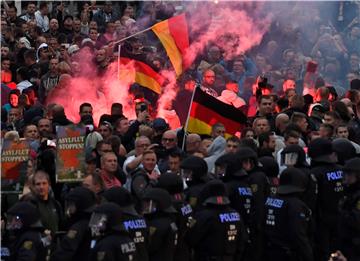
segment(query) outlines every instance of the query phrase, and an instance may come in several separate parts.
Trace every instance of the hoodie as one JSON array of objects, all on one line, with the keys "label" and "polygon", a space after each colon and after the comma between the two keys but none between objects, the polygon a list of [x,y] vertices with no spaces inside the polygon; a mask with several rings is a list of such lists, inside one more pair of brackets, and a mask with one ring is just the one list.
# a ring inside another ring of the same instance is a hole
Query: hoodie
[{"label": "hoodie", "polygon": [[246,103],[246,102],[234,92],[229,90],[223,90],[221,94],[221,96],[217,97],[219,100],[227,104],[234,106],[235,108],[239,108],[247,104]]},{"label": "hoodie", "polygon": [[213,173],[214,171],[215,166],[215,162],[219,157],[225,153],[226,141],[224,137],[220,136],[219,136],[215,138],[213,142],[208,149],[208,157],[207,157],[204,159],[206,162],[208,166],[208,171]]}]

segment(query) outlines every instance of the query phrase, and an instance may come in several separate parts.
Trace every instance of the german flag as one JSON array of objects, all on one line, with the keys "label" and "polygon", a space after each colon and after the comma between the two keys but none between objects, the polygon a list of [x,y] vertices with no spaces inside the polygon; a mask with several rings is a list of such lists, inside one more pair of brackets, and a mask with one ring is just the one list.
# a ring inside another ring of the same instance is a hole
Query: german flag
[{"label": "german flag", "polygon": [[169,58],[175,70],[177,76],[181,75],[181,74],[185,68],[183,58],[189,45],[189,41],[188,30],[185,14],[181,14],[181,15],[173,17],[167,20],[158,23],[153,26],[152,25],[152,29],[159,39],[164,47]]},{"label": "german flag", "polygon": [[213,125],[218,122],[224,124],[226,131],[226,136],[230,136],[241,130],[246,123],[247,119],[243,112],[230,105],[226,104],[202,91],[198,86],[195,90],[194,97],[191,105],[189,118],[188,121],[187,132],[193,133],[197,133],[201,135],[206,134],[210,134],[212,126]]},{"label": "german flag", "polygon": [[[162,94],[161,93],[162,86],[166,79],[161,75],[153,70],[150,66],[143,62],[136,60],[123,57],[120,57],[120,62],[122,65],[126,65],[132,62],[134,63],[135,71],[135,73],[134,82],[138,83],[138,84],[151,90],[158,94]],[[122,73],[124,72],[119,72]]]}]

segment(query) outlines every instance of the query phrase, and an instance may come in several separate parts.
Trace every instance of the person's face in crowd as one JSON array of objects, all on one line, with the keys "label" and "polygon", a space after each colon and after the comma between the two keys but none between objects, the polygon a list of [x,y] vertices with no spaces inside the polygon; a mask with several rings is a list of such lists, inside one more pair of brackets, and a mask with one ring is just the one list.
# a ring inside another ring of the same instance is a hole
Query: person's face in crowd
[{"label": "person's face in crowd", "polygon": [[110,22],[107,24],[106,31],[108,34],[114,34],[116,27],[116,25],[112,22]]},{"label": "person's face in crowd", "polygon": [[210,70],[208,70],[204,73],[203,80],[204,85],[209,86],[213,86],[215,82],[216,77],[214,72]]},{"label": "person's face in crowd", "polygon": [[93,41],[97,41],[98,35],[98,33],[96,29],[90,29],[89,34],[89,38]]},{"label": "person's face in crowd", "polygon": [[10,51],[9,47],[1,47],[1,56],[6,57],[9,55]]},{"label": "person's face in crowd", "polygon": [[287,92],[287,96],[286,96],[289,101],[290,99],[290,98],[296,95],[296,90],[295,89],[291,89]]},{"label": "person's face in crowd", "polygon": [[1,69],[5,71],[9,71],[10,69],[10,61],[8,60],[3,60],[1,63]]},{"label": "person's face in crowd", "polygon": [[254,139],[255,135],[255,133],[254,132],[249,130],[249,131],[246,132],[245,137],[247,139]]},{"label": "person's face in crowd", "polygon": [[28,177],[33,174],[34,174],[34,164],[32,160],[28,160],[27,162],[26,171],[26,176]]},{"label": "person's face in crowd", "polygon": [[102,156],[106,153],[111,152],[113,152],[112,148],[110,144],[104,144],[106,143],[102,144],[98,151],[98,153],[101,157]]},{"label": "person's face in crowd", "polygon": [[105,158],[102,161],[102,169],[107,172],[110,173],[115,173],[118,168],[118,164],[116,155],[112,153],[108,153],[103,156]]},{"label": "person's face in crowd", "polygon": [[52,129],[51,122],[49,119],[44,119],[46,118],[39,120],[38,125],[38,129],[40,134],[42,135],[46,133],[52,133]]},{"label": "person's face in crowd", "polygon": [[261,55],[257,55],[255,59],[256,64],[260,67],[258,68],[265,68],[266,66],[266,61],[265,57],[264,57]]},{"label": "person's face in crowd", "polygon": [[51,19],[49,25],[50,31],[54,31],[53,32],[58,30],[59,28],[59,24],[57,19]]},{"label": "person's face in crowd", "polygon": [[115,106],[111,108],[111,115],[123,115],[123,112],[122,107],[118,107],[116,106],[115,108]]},{"label": "person's face in crowd", "polygon": [[269,138],[269,143],[268,141],[267,147],[270,151],[274,152],[275,150],[276,143],[276,139],[274,135],[271,135]]},{"label": "person's face in crowd", "polygon": [[284,62],[287,64],[291,63],[294,59],[295,55],[296,54],[292,51],[289,51],[285,53],[284,56]]},{"label": "person's face in crowd", "polygon": [[27,34],[29,32],[29,28],[28,24],[24,23],[21,25],[21,29],[23,34]]},{"label": "person's face in crowd", "polygon": [[29,99],[27,95],[25,94],[21,94],[19,97],[19,107],[25,107],[29,105],[30,105]]},{"label": "person's face in crowd", "polygon": [[220,126],[218,127],[217,127],[213,130],[212,135],[213,138],[215,138],[219,136],[225,137],[225,133],[226,133],[225,127]]},{"label": "person's face in crowd", "polygon": [[19,109],[17,108],[14,108],[10,109],[10,110],[8,114],[8,121],[11,122],[15,122],[19,120],[20,120],[21,116],[21,113]]},{"label": "person's face in crowd", "polygon": [[131,5],[127,5],[124,11],[124,14],[122,14],[129,17],[133,17],[134,15],[134,9]]},{"label": "person's face in crowd", "polygon": [[289,80],[285,80],[283,84],[283,90],[284,92],[289,89],[295,89],[296,87],[295,81],[293,80],[287,79]]},{"label": "person's face in crowd", "polygon": [[212,144],[212,140],[210,139],[205,139],[201,141],[201,144],[199,150],[206,158],[207,155],[207,151],[211,144]]},{"label": "person's face in crowd", "polygon": [[128,131],[130,126],[129,121],[128,119],[122,119],[119,123],[116,129],[117,132],[123,135],[124,134]]},{"label": "person's face in crowd", "polygon": [[239,75],[243,74],[245,72],[245,68],[243,63],[244,62],[240,60],[236,60],[235,62],[234,60],[233,68],[233,72]]},{"label": "person's face in crowd", "polygon": [[150,140],[147,138],[141,138],[137,140],[135,144],[135,154],[138,156],[144,153],[144,152],[151,144],[150,145]]},{"label": "person's face in crowd", "polygon": [[330,115],[325,114],[324,117],[323,122],[330,125],[335,126],[336,124],[336,120]]},{"label": "person's face in crowd", "polygon": [[176,133],[172,131],[166,131],[163,135],[161,140],[162,144],[165,148],[166,150],[171,149],[177,146],[177,140]]},{"label": "person's face in crowd", "polygon": [[320,126],[319,130],[319,134],[321,138],[326,138],[326,139],[331,137],[332,136],[330,131],[328,130],[329,129],[323,126]]},{"label": "person's face in crowd", "polygon": [[169,163],[168,161],[170,171],[173,173],[178,173],[180,170],[180,164],[181,162],[180,157],[175,157],[169,156]]},{"label": "person's face in crowd", "polygon": [[112,11],[112,4],[110,3],[105,3],[104,8],[104,12],[107,13],[111,13]]},{"label": "person's face in crowd", "polygon": [[9,102],[12,107],[17,107],[18,105],[18,95],[14,94],[11,94],[9,98]]},{"label": "person's face in crowd", "polygon": [[190,80],[186,82],[184,86],[185,88],[185,90],[192,92],[193,92],[194,88],[195,90],[196,82],[194,80]]},{"label": "person's face in crowd", "polygon": [[72,30],[73,21],[69,16],[64,22],[64,27],[68,30]]},{"label": "person's face in crowd", "polygon": [[79,19],[75,19],[73,22],[73,31],[78,33],[79,31],[80,33],[81,27],[81,21]]},{"label": "person's face in crowd", "polygon": [[31,105],[33,105],[35,101],[36,97],[35,95],[35,91],[32,89],[30,90],[26,93],[29,99]]},{"label": "person's face in crowd", "polygon": [[39,133],[37,128],[36,125],[29,125],[25,127],[24,134],[24,138],[30,140],[35,140],[39,138]]},{"label": "person's face in crowd", "polygon": [[261,119],[257,120],[255,125],[254,128],[257,135],[261,134],[262,133],[266,132],[270,130],[270,126],[268,120],[264,119]]},{"label": "person's face in crowd", "polygon": [[306,119],[305,118],[301,118],[298,122],[297,124],[300,128],[303,133],[304,133],[306,132],[308,127],[308,123]]},{"label": "person's face in crowd", "polygon": [[230,82],[226,84],[226,89],[233,92],[237,94],[239,90],[239,89],[238,85],[239,84]]},{"label": "person's face in crowd", "polygon": [[47,200],[49,192],[50,186],[48,179],[45,176],[41,175],[35,175],[34,180],[34,185],[35,193],[41,198],[45,200]]},{"label": "person's face in crowd", "polygon": [[186,140],[186,150],[188,153],[192,153],[198,151],[200,147],[201,141],[202,140],[195,137],[188,137]]},{"label": "person's face in crowd", "polygon": [[59,60],[57,59],[51,59],[49,63],[49,69],[51,73],[57,73],[57,65],[59,64]]},{"label": "person's face in crowd", "polygon": [[48,15],[49,11],[48,6],[47,5],[43,7],[40,11],[42,15]]},{"label": "person's face in crowd", "polygon": [[97,51],[96,54],[96,59],[98,63],[100,63],[106,60],[106,51],[105,49],[101,49]]},{"label": "person's face in crowd", "polygon": [[285,139],[285,144],[286,146],[291,145],[298,145],[299,143],[299,138],[293,137],[289,137],[286,141]]},{"label": "person's face in crowd", "polygon": [[259,111],[260,115],[267,115],[272,113],[273,111],[273,101],[270,97],[269,99],[261,99],[260,103],[259,104]]},{"label": "person's face in crowd", "polygon": [[239,143],[237,142],[231,141],[227,141],[225,151],[227,153],[236,153],[236,152],[238,149]]},{"label": "person's face in crowd", "polygon": [[142,161],[143,167],[146,171],[151,172],[153,171],[156,165],[157,159],[156,154],[154,153],[148,153],[145,155],[144,156]]},{"label": "person's face in crowd", "polygon": [[101,135],[103,138],[104,139],[105,139],[111,136],[112,133],[111,132],[110,128],[105,125],[100,125],[98,131]]},{"label": "person's face in crowd", "polygon": [[101,188],[99,184],[96,184],[94,183],[92,175],[88,175],[83,179],[82,186],[94,192],[95,193],[97,193],[101,191]]},{"label": "person's face in crowd", "polygon": [[12,20],[16,19],[16,12],[15,8],[11,7],[9,7],[7,11],[6,10],[7,15],[10,19],[10,21],[14,21]]},{"label": "person's face in crowd", "polygon": [[[146,103],[140,102],[141,103],[137,103],[135,106],[135,111],[137,117],[138,115],[141,111],[141,107],[144,105],[146,105]],[[146,106],[146,110],[148,113],[148,106]]]},{"label": "person's face in crowd", "polygon": [[96,21],[90,21],[89,26],[90,29],[92,30],[96,30],[96,32],[98,28],[97,23]]},{"label": "person's face in crowd", "polygon": [[336,133],[338,138],[343,138],[348,139],[349,135],[349,132],[347,127],[338,127],[337,129],[337,133]]},{"label": "person's face in crowd", "polygon": [[48,60],[49,56],[49,52],[48,47],[44,47],[46,48],[41,48],[39,52],[40,54],[40,58],[43,60]]},{"label": "person's face in crowd", "polygon": [[220,49],[216,46],[212,46],[209,50],[208,53],[208,57],[211,63],[215,63],[220,61],[221,57],[221,53]]},{"label": "person's face in crowd", "polygon": [[27,13],[32,16],[32,14],[33,16],[36,10],[36,5],[34,4],[28,4],[27,9]]},{"label": "person's face in crowd", "polygon": [[85,106],[83,107],[82,108],[82,109],[79,114],[80,114],[80,117],[82,117],[86,115],[88,115],[92,116],[93,114],[93,108],[90,106]]}]

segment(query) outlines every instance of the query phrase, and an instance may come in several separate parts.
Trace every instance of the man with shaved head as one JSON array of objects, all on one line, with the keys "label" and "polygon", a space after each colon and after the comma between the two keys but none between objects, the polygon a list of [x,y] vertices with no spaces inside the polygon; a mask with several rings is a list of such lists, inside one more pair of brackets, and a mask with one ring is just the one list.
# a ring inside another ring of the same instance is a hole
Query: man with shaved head
[{"label": "man with shaved head", "polygon": [[186,139],[186,152],[187,154],[192,155],[195,153],[200,151],[201,139],[201,137],[197,134],[189,134]]},{"label": "man with shaved head", "polygon": [[169,158],[169,155],[175,152],[180,153],[182,156],[184,153],[177,145],[178,140],[177,139],[177,134],[176,132],[172,130],[168,130],[163,133],[161,141],[162,149],[163,149],[161,155],[158,155],[159,159],[158,163],[159,169],[161,173],[165,173],[169,168],[168,162]]},{"label": "man with shaved head", "polygon": [[278,131],[280,135],[284,133],[285,130],[289,123],[289,119],[290,120],[288,115],[284,113],[281,113],[277,115],[275,119],[275,127],[277,131]]},{"label": "man with shaved head", "polygon": [[57,104],[52,107],[51,111],[53,126],[65,126],[71,124],[73,123],[68,119],[67,119],[64,108],[62,105]]}]

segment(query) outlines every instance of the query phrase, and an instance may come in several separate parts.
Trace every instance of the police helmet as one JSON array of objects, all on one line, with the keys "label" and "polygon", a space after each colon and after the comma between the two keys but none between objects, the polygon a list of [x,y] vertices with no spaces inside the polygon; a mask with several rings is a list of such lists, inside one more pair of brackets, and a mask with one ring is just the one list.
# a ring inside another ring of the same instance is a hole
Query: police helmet
[{"label": "police helmet", "polygon": [[248,147],[240,147],[236,154],[238,156],[238,160],[241,162],[248,159],[252,160],[254,164],[254,166],[257,166],[258,164],[258,160],[257,153],[252,149]]},{"label": "police helmet", "polygon": [[226,188],[223,182],[219,180],[210,180],[204,187],[200,193],[200,194],[199,198],[203,205],[226,205],[230,204],[230,201],[227,194]]},{"label": "police helmet", "polygon": [[180,167],[181,169],[186,170],[191,170],[192,174],[192,179],[198,180],[207,175],[208,169],[208,167],[205,160],[199,157],[193,156],[189,156],[191,157],[186,158],[181,162]]},{"label": "police helmet", "polygon": [[226,177],[232,176],[237,177],[242,177],[247,175],[247,173],[242,167],[242,163],[239,159],[239,155],[231,153],[228,153],[221,156],[216,160],[215,165],[216,166],[222,166],[225,171],[225,173],[224,173]]},{"label": "police helmet", "polygon": [[83,187],[76,187],[69,192],[65,199],[65,211],[66,215],[70,217],[71,216],[77,213],[85,212],[86,213],[91,213],[94,209],[96,205],[96,197],[94,193],[94,192],[87,188]]},{"label": "police helmet", "polygon": [[346,173],[355,173],[360,180],[360,158],[355,158],[348,160],[345,164],[342,170]]},{"label": "police helmet", "polygon": [[299,167],[306,167],[309,165],[306,161],[306,155],[304,149],[300,146],[296,144],[292,144],[285,147],[281,153],[281,160],[282,164],[287,165],[289,165]]},{"label": "police helmet", "polygon": [[280,177],[280,183],[278,189],[278,194],[289,194],[293,193],[304,192],[305,190],[306,184],[306,177],[304,173],[298,169],[297,169],[293,167],[289,167],[283,171]]},{"label": "police helmet", "polygon": [[32,204],[28,202],[18,202],[8,210],[7,215],[7,222],[6,226],[7,230],[19,230],[34,227],[34,228],[38,227],[42,227],[42,225],[40,219],[40,215],[38,209]]},{"label": "police helmet", "polygon": [[178,213],[172,205],[172,202],[170,194],[165,189],[159,188],[150,188],[145,191],[145,193],[143,197],[143,210],[145,214],[149,214],[157,212],[176,213]]},{"label": "police helmet", "polygon": [[263,170],[267,177],[277,177],[279,174],[279,168],[278,164],[273,157],[268,156],[264,156],[264,157],[259,158],[259,161],[262,165]]},{"label": "police helmet", "polygon": [[108,202],[112,202],[116,204],[121,207],[121,210],[126,214],[137,216],[138,214],[135,209],[133,199],[130,192],[126,189],[123,187],[113,187],[105,191],[102,195]]},{"label": "police helmet", "polygon": [[344,138],[338,138],[332,141],[333,149],[337,155],[338,161],[338,162],[340,165],[344,165],[346,161],[355,157],[356,157],[356,150],[355,148],[350,141]]},{"label": "police helmet", "polygon": [[160,188],[167,190],[171,195],[179,193],[182,193],[183,191],[184,186],[183,181],[180,176],[177,175],[172,173],[165,173],[160,176],[158,180],[157,186]]},{"label": "police helmet", "polygon": [[327,139],[321,138],[315,138],[317,139],[311,141],[308,148],[308,153],[309,157],[311,157],[312,161],[318,162],[331,163],[335,163],[336,161],[336,157],[333,157],[332,152],[333,154],[333,147],[331,141]]}]

